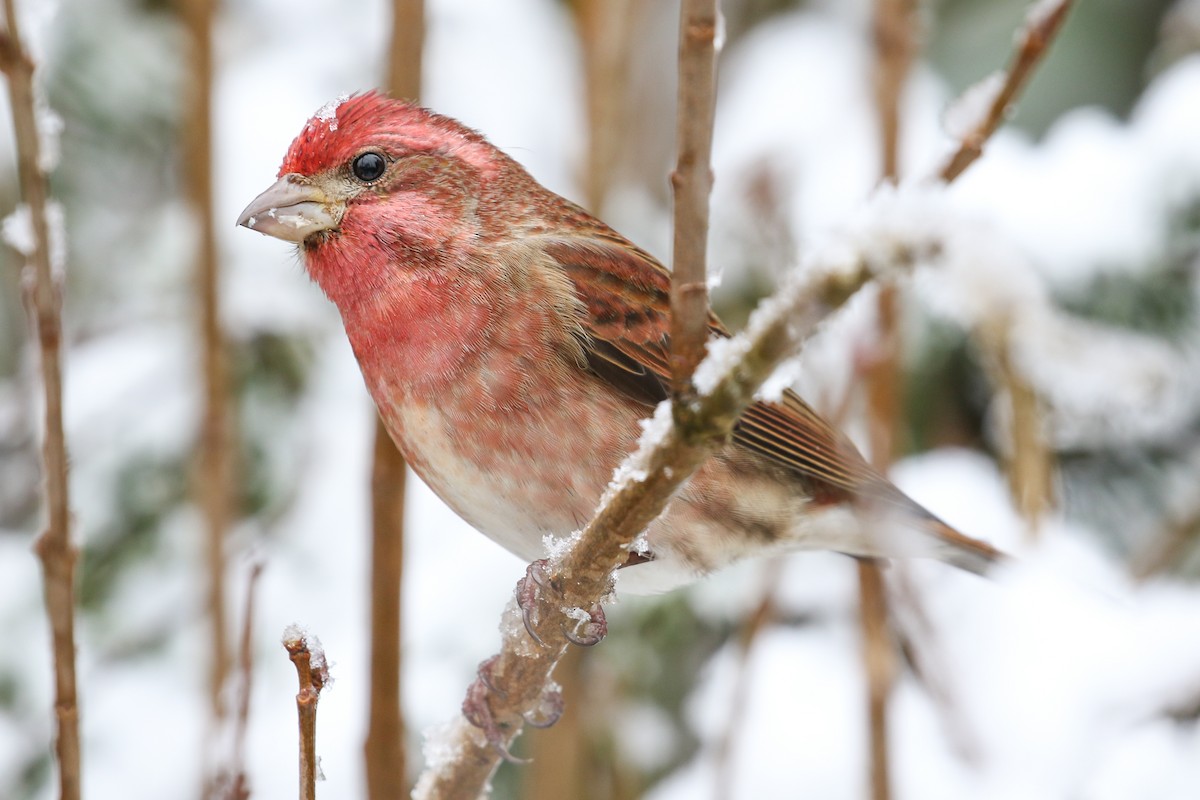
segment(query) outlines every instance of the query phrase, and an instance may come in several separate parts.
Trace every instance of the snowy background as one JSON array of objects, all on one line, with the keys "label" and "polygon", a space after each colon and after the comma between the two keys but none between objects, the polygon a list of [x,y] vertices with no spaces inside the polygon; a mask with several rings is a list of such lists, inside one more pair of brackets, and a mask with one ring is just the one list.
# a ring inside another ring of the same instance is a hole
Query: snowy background
[{"label": "snowy background", "polygon": [[[1193,798],[1200,792],[1200,561],[1192,544],[1200,512],[1200,3],[1083,0],[1015,119],[944,198],[948,227],[972,233],[953,274],[922,274],[904,294],[908,413],[895,482],[949,522],[1021,556],[992,582],[922,562],[891,568],[896,630],[913,658],[901,664],[889,730],[896,798]],[[222,747],[209,733],[202,525],[187,489],[201,401],[190,270],[196,235],[182,196],[178,130],[188,92],[183,31],[168,2],[114,0],[25,1],[41,36],[46,92],[65,125],[54,187],[65,207],[70,248],[65,405],[81,563],[79,649],[85,797],[135,800],[195,796]],[[367,498],[372,411],[336,315],[284,244],[233,226],[239,210],[271,181],[288,144],[310,114],[333,96],[378,84],[389,23],[383,1],[242,0],[225,4],[216,25],[215,184],[226,324],[232,339],[244,481],[230,548],[231,623],[239,624],[251,561],[266,562],[256,602],[253,700],[246,758],[254,798],[295,796],[294,671],[277,639],[295,621],[323,640],[336,680],[320,701],[321,797],[361,797],[367,668]],[[867,730],[854,563],[837,555],[808,553],[771,565],[750,562],[663,598],[625,598],[610,611],[610,639],[583,658],[584,686],[568,697],[595,758],[579,767],[591,796],[653,798],[758,798],[867,796]],[[721,270],[719,309],[736,321],[804,247],[853,217],[878,180],[877,134],[870,85],[869,8],[866,3],[730,1],[716,120],[712,260]],[[481,130],[551,188],[582,202],[588,123],[574,7],[549,0],[429,0],[424,102]],[[5,250],[0,278],[0,780],[0,798],[52,797],[49,639],[31,542],[38,523],[36,371],[19,300],[17,257]],[[420,731],[455,715],[477,663],[497,648],[496,621],[524,565],[467,527],[414,480],[409,501],[404,607],[405,709],[417,769]],[[625,88],[629,109],[602,214],[652,253],[667,257],[676,11],[672,3],[644,3],[632,30]],[[946,111],[957,93],[1006,61],[1022,3],[944,0],[926,8],[927,45],[904,96],[902,174],[921,179],[951,150]],[[1047,433],[1057,460],[1057,507],[1031,545],[1003,475],[1007,423],[970,332],[993,313],[1012,315],[1015,357],[1045,402]],[[815,404],[836,408],[871,337],[870,297],[860,298],[808,348],[800,385]],[[0,182],[6,211],[17,202],[8,109],[0,110]],[[774,619],[743,653],[737,631],[772,586]],[[498,776],[497,797],[516,797],[533,764]],[[1178,542],[1169,559],[1152,558],[1161,541]]]}]

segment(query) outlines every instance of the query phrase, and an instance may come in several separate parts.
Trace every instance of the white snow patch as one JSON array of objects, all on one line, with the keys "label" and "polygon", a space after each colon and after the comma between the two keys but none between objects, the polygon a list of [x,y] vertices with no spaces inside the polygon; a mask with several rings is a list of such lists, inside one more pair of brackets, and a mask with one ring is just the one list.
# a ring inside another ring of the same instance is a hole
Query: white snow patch
[{"label": "white snow patch", "polygon": [[942,120],[944,129],[949,136],[956,140],[962,141],[979,128],[987,117],[1006,81],[1006,72],[996,71],[969,87],[945,110]]}]

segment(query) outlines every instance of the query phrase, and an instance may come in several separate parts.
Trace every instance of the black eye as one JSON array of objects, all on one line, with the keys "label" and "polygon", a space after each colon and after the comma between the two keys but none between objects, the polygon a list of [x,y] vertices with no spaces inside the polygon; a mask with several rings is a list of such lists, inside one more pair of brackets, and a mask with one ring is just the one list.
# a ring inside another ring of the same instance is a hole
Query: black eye
[{"label": "black eye", "polygon": [[355,177],[361,181],[368,183],[376,180],[382,176],[386,170],[387,162],[383,156],[375,152],[366,152],[357,156],[351,163],[351,170]]}]

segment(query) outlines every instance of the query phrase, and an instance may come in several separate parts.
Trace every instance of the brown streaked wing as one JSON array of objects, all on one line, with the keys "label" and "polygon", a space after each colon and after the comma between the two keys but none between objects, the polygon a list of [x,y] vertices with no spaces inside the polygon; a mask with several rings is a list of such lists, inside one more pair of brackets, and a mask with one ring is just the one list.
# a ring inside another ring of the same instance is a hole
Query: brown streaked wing
[{"label": "brown streaked wing", "polygon": [[[669,395],[669,272],[652,257],[614,234],[605,238],[595,237],[581,243],[559,239],[546,239],[545,250],[574,282],[586,312],[583,326],[590,339],[583,343],[590,371],[638,402],[651,406]],[[913,508],[913,503],[876,473],[845,437],[829,425],[795,393],[787,390],[779,403],[757,402],[750,406],[734,428],[733,441],[775,463],[849,495],[873,497]],[[730,335],[716,316],[710,314],[710,334],[725,337]]]}]

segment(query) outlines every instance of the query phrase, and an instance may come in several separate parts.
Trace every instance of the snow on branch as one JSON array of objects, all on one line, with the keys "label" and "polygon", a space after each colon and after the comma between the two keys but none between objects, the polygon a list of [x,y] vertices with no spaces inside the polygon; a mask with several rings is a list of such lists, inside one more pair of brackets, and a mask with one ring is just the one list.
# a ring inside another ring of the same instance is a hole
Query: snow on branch
[{"label": "snow on branch", "polygon": [[502,647],[499,654],[485,662],[467,703],[484,702],[492,739],[462,716],[426,740],[426,769],[412,795],[420,800],[478,797],[485,790],[489,777],[527,722],[542,714],[552,692],[551,675],[578,626],[589,617],[586,611],[611,593],[616,570],[625,562],[635,541],[711,452],[725,442],[738,418],[770,375],[828,315],[876,276],[910,271],[916,265],[941,259],[944,249],[942,237],[923,203],[914,204],[898,192],[882,191],[855,231],[811,252],[779,292],[759,305],[742,335],[714,342],[695,374],[696,399],[677,409],[665,400],[647,426],[636,452],[622,465],[591,522],[548,560],[536,597],[526,599],[525,611],[541,643],[531,638],[516,602],[509,603],[501,622]]}]

